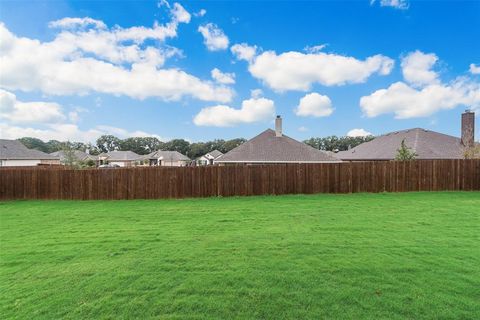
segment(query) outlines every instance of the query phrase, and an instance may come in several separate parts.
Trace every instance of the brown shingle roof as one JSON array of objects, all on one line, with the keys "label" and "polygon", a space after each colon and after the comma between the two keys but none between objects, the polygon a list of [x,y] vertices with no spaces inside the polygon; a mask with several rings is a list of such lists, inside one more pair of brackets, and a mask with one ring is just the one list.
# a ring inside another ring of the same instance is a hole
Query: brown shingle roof
[{"label": "brown shingle roof", "polygon": [[461,142],[461,139],[433,131],[426,130],[421,128],[411,129],[393,132],[377,137],[373,140],[359,145],[351,150],[338,152],[335,157],[344,160],[390,160],[394,159],[403,139],[408,147],[417,154],[417,159],[463,159],[464,148]]},{"label": "brown shingle roof", "polygon": [[314,148],[284,135],[280,137],[276,137],[274,130],[268,129],[255,137],[216,159],[214,163],[303,163],[326,162],[338,162],[339,160],[323,151]]},{"label": "brown shingle roof", "polygon": [[60,158],[57,156],[53,156],[38,150],[33,149],[29,149],[23,145],[20,141],[12,140],[0,139],[0,159],[3,160],[57,160]]}]

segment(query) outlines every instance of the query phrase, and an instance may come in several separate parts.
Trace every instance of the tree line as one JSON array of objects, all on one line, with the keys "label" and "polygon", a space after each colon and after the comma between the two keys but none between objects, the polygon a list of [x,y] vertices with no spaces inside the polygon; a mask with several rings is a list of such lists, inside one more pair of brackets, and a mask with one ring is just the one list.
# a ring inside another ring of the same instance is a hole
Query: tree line
[{"label": "tree line", "polygon": [[[177,151],[187,156],[192,160],[214,150],[218,150],[223,153],[225,153],[240,145],[247,140],[243,138],[238,138],[229,140],[217,139],[205,142],[190,142],[183,139],[174,139],[167,142],[164,142],[154,137],[133,137],[121,139],[112,135],[103,135],[96,140],[96,143],[89,143],[52,140],[45,142],[37,138],[29,137],[24,137],[19,139],[27,148],[39,150],[48,153],[69,149],[84,151],[94,155],[111,151],[127,151],[129,150],[141,155],[145,155],[158,150]],[[322,138],[311,138],[302,142],[317,149],[328,151],[340,151],[347,150],[356,146],[364,142],[372,140],[374,136],[362,137],[344,137],[330,136]]]}]

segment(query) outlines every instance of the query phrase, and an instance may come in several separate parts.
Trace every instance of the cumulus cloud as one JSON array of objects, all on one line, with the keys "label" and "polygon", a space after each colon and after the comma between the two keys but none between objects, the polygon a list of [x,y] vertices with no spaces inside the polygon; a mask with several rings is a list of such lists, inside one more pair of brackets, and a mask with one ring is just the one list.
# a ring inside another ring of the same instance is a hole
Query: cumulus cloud
[{"label": "cumulus cloud", "polygon": [[358,128],[360,129],[354,129],[350,130],[347,134],[347,136],[352,137],[362,137],[374,135],[370,132],[369,132],[362,128]]},{"label": "cumulus cloud", "polygon": [[65,29],[81,27],[93,26],[99,29],[106,29],[106,26],[102,21],[93,19],[88,17],[81,18],[71,17],[67,17],[56,21],[53,21],[49,23],[49,27],[54,28],[60,28]]},{"label": "cumulus cloud", "polygon": [[365,114],[369,117],[375,117],[382,114],[390,113],[394,113],[396,118],[403,119],[408,118],[429,116],[438,111],[452,109],[460,105],[476,108],[480,107],[480,84],[464,79],[460,78],[448,84],[436,84],[428,85],[420,89],[412,87],[403,82],[397,82],[391,85],[386,89],[381,89],[374,92],[368,96],[361,97],[360,102],[360,106]]},{"label": "cumulus cloud", "polygon": [[432,70],[431,70],[438,60],[438,58],[434,53],[426,54],[418,50],[410,53],[403,58],[401,64],[403,76],[405,80],[413,85],[417,86],[421,86],[431,84],[439,83],[438,73]]},{"label": "cumulus cloud", "polygon": [[[0,86],[10,90],[37,91],[53,95],[87,94],[95,92],[117,95],[123,95],[138,99],[156,97],[167,100],[177,100],[185,96],[189,96],[206,101],[229,102],[234,94],[231,89],[202,80],[177,68],[162,68],[166,59],[179,54],[180,50],[164,45],[165,40],[176,36],[178,23],[187,23],[190,19],[189,14],[178,4],[174,4],[170,11],[171,21],[163,26],[156,23],[152,28],[140,27],[122,28],[117,26],[109,29],[101,22],[90,18],[66,18],[50,23],[61,30],[51,42],[44,42],[34,39],[19,37],[10,32],[4,24],[0,23],[0,68],[2,72],[0,79]],[[146,44],[146,40],[157,41],[155,45]]]},{"label": "cumulus cloud", "polygon": [[244,60],[250,62],[252,61],[255,56],[257,51],[257,47],[255,46],[251,46],[245,43],[240,43],[242,44],[236,44],[231,47],[231,51],[234,56],[239,60]]},{"label": "cumulus cloud", "polygon": [[204,9],[201,9],[197,12],[193,14],[197,17],[201,17],[206,16],[204,15],[208,12]]},{"label": "cumulus cloud", "polygon": [[224,105],[220,105],[204,108],[194,117],[194,123],[198,126],[205,126],[226,127],[263,121],[266,121],[273,118],[275,114],[275,107],[273,101],[265,98],[252,98],[243,101],[240,109],[235,109],[229,106]]},{"label": "cumulus cloud", "polygon": [[212,23],[208,23],[208,24],[200,26],[198,30],[202,35],[204,39],[204,43],[209,51],[216,51],[223,50],[227,49],[229,44],[229,39],[219,27]]},{"label": "cumulus cloud", "polygon": [[[381,0],[379,1],[378,1],[381,7],[391,7],[396,9],[405,10],[409,8],[409,1],[407,0]],[[369,4],[374,5],[377,1],[378,0],[371,0]]]},{"label": "cumulus cloud", "polygon": [[471,65],[470,63],[469,69],[470,73],[476,75],[476,74],[480,74],[480,66],[478,66],[472,63]]},{"label": "cumulus cloud", "polygon": [[305,116],[322,117],[326,117],[332,114],[334,110],[330,99],[328,96],[317,94],[319,93],[310,93],[301,98],[298,106],[294,111],[297,116]]},{"label": "cumulus cloud", "polygon": [[233,73],[225,73],[221,72],[218,68],[214,68],[211,72],[211,75],[213,79],[217,82],[221,84],[234,84],[235,82],[235,74]]},{"label": "cumulus cloud", "polygon": [[65,116],[60,105],[56,103],[48,102],[24,102],[17,100],[16,95],[10,92],[0,89],[0,119],[6,120],[17,123],[46,123],[59,122],[65,120]]},{"label": "cumulus cloud", "polygon": [[390,73],[394,65],[394,61],[386,56],[380,55],[371,56],[364,60],[359,60],[355,58],[346,56],[321,52],[307,54],[295,51],[278,54],[273,51],[266,51],[254,58],[249,65],[249,71],[255,77],[261,80],[271,88],[278,91],[293,90],[308,91],[315,82],[327,86],[342,85],[350,83],[360,83],[365,82],[367,78],[376,73],[382,75],[386,75]]},{"label": "cumulus cloud", "polygon": [[382,114],[394,113],[396,118],[403,119],[408,118],[429,116],[440,110],[446,110],[455,108],[459,106],[467,106],[475,109],[480,106],[480,83],[466,77],[459,77],[448,83],[444,83],[439,79],[439,75],[435,72],[431,70],[438,58],[435,54],[425,54],[419,51],[415,51],[407,55],[402,61],[402,72],[406,82],[401,81],[394,83],[387,88],[378,90],[367,96],[361,97],[360,102],[360,106],[366,116],[371,117],[375,117]]}]

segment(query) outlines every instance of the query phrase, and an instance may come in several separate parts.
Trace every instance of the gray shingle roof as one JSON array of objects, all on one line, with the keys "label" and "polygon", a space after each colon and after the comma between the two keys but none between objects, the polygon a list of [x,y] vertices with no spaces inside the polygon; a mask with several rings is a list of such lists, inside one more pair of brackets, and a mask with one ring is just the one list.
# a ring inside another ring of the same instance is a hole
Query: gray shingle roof
[{"label": "gray shingle roof", "polygon": [[280,137],[276,137],[274,130],[268,129],[257,136],[237,147],[215,160],[215,163],[299,163],[338,162],[341,160],[329,155],[325,152],[314,148],[284,135]]},{"label": "gray shingle roof", "polygon": [[[97,156],[91,155],[79,150],[74,150],[75,157],[80,161],[95,160],[97,159]],[[59,157],[61,161],[64,161],[65,159],[65,152],[62,150],[51,153],[49,154],[53,156]]]},{"label": "gray shingle roof", "polygon": [[215,159],[223,155],[223,153],[218,150],[214,150],[212,151],[207,153],[206,156],[209,155]]},{"label": "gray shingle roof", "polygon": [[417,159],[463,159],[464,148],[461,142],[461,139],[440,133],[419,128],[411,129],[393,132],[377,137],[373,140],[359,145],[351,150],[338,152],[335,157],[344,160],[390,160],[394,159],[403,139],[404,139],[407,146],[417,153]]},{"label": "gray shingle roof", "polygon": [[166,161],[190,161],[190,159],[186,156],[182,154],[177,151],[165,151],[160,150],[153,152],[143,157],[146,159],[160,159]]},{"label": "gray shingle roof", "polygon": [[134,161],[141,160],[144,158],[143,157],[131,151],[109,151],[111,152],[99,154],[99,157],[107,157],[109,162],[110,161]]},{"label": "gray shingle roof", "polygon": [[57,160],[60,158],[57,156],[53,156],[38,150],[30,149],[24,146],[21,142],[16,140],[12,140],[0,139],[0,159],[3,160]]}]

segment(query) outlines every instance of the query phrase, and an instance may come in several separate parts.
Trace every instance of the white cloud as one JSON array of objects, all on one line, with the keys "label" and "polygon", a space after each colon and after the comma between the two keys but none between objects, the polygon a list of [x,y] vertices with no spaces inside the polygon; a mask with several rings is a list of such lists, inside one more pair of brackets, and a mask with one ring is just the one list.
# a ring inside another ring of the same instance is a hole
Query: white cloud
[{"label": "white cloud", "polygon": [[189,23],[191,19],[191,17],[190,13],[183,8],[179,3],[174,3],[174,5],[171,11],[171,13],[175,21],[179,23]]},{"label": "white cloud", "polygon": [[402,119],[416,117],[422,117],[429,116],[438,111],[452,109],[458,106],[468,106],[477,109],[480,105],[480,84],[464,79],[460,78],[448,84],[431,84],[419,89],[410,86],[403,82],[397,82],[391,85],[386,89],[381,89],[376,91],[369,96],[365,96],[360,99],[360,106],[364,113],[369,117],[374,117],[383,114],[390,113],[394,113],[396,118]]},{"label": "white cloud", "polygon": [[431,70],[439,58],[434,53],[426,54],[418,50],[408,54],[403,58],[401,63],[403,76],[406,82],[401,81],[391,84],[388,88],[375,91],[371,95],[361,97],[360,102],[360,106],[366,116],[371,117],[375,117],[382,114],[394,113],[396,118],[401,119],[429,116],[440,110],[447,110],[455,108],[459,106],[466,106],[475,109],[480,107],[480,84],[467,77],[460,77],[448,83],[442,83],[437,72]]},{"label": "white cloud", "polygon": [[[34,39],[18,37],[11,32],[0,22],[0,68],[2,72],[0,79],[0,87],[11,90],[38,91],[53,95],[87,94],[95,92],[117,95],[125,95],[133,98],[142,99],[149,97],[156,97],[167,100],[176,100],[188,95],[204,101],[229,102],[233,95],[233,91],[225,86],[218,86],[209,81],[205,81],[176,68],[167,69],[162,67],[166,59],[179,54],[180,50],[162,44],[165,39],[175,37],[178,24],[189,21],[189,14],[179,4],[175,4],[171,10],[171,21],[164,25],[154,24],[153,28],[138,27],[122,28],[117,26],[107,30],[99,21],[88,18],[67,18],[50,23],[55,26],[62,28],[52,42],[44,42]],[[155,45],[145,44],[146,39],[157,41]]]},{"label": "white cloud", "polygon": [[208,12],[204,9],[201,9],[196,13],[193,14],[197,17],[201,17],[206,16],[204,15]]},{"label": "white cloud", "polygon": [[251,62],[254,58],[256,54],[257,50],[257,46],[249,46],[249,45],[245,43],[240,43],[242,44],[236,44],[231,47],[231,51],[238,60],[245,60],[249,62]]},{"label": "white cloud", "polygon": [[260,89],[254,89],[252,90],[251,91],[251,97],[257,99],[255,98],[259,98],[263,95],[263,91]]},{"label": "white cloud", "polygon": [[204,39],[204,43],[209,51],[213,51],[224,50],[228,48],[229,42],[228,38],[220,28],[213,23],[209,23],[201,26],[197,29],[202,35]]},{"label": "white cloud", "polygon": [[235,74],[233,73],[225,73],[221,72],[218,68],[214,68],[211,72],[211,75],[213,79],[217,82],[221,84],[234,84],[235,82]]},{"label": "white cloud", "polygon": [[68,29],[73,28],[82,27],[93,26],[99,29],[105,29],[106,25],[101,21],[97,20],[87,17],[81,18],[76,18],[68,17],[55,21],[53,21],[49,23],[49,27],[54,28]]},{"label": "white cloud", "polygon": [[75,124],[51,124],[42,129],[27,127],[23,127],[11,125],[4,123],[0,123],[0,138],[7,139],[15,139],[23,137],[34,137],[46,141],[51,140],[68,141],[94,142],[99,136],[107,134],[115,135],[120,138],[143,136],[150,136],[159,138],[160,140],[164,140],[157,135],[148,133],[141,131],[129,131],[124,129],[108,126],[98,126],[90,129],[82,130]]},{"label": "white cloud", "polygon": [[436,71],[431,70],[432,68],[438,60],[438,58],[434,53],[426,54],[418,50],[410,53],[403,58],[401,64],[403,76],[405,80],[415,86],[420,86],[439,83],[438,75]]},{"label": "white cloud", "polygon": [[302,126],[298,128],[298,131],[303,132],[307,132],[308,130],[308,128],[304,126]]},{"label": "white cloud", "polygon": [[478,66],[472,63],[471,65],[470,63],[469,69],[470,73],[476,75],[476,74],[480,74],[480,66]]},{"label": "white cloud", "polygon": [[264,98],[252,98],[243,101],[240,109],[235,109],[231,107],[223,105],[220,105],[204,108],[194,117],[194,123],[198,126],[205,126],[226,127],[263,121],[273,119],[275,112],[274,101]]},{"label": "white cloud", "polygon": [[352,137],[362,137],[374,135],[370,132],[369,132],[362,128],[358,128],[360,129],[354,129],[350,130],[347,134],[347,136]]},{"label": "white cloud", "polygon": [[267,51],[257,56],[251,62],[249,66],[249,70],[252,75],[266,83],[271,88],[278,91],[293,90],[307,91],[311,88],[312,84],[317,83],[327,86],[342,85],[349,83],[362,83],[373,74],[377,73],[381,75],[386,75],[390,73],[394,64],[394,60],[382,55],[377,55],[369,57],[363,61],[352,57],[345,56],[320,52],[313,54],[306,54],[294,51],[283,53],[278,55],[273,51]]},{"label": "white cloud", "polygon": [[298,106],[294,111],[297,116],[305,116],[322,117],[326,117],[332,114],[334,110],[332,107],[331,101],[328,96],[317,94],[319,93],[310,93],[301,98]]},{"label": "white cloud", "polygon": [[24,102],[17,100],[16,95],[10,92],[0,89],[0,119],[6,120],[17,123],[46,123],[59,122],[65,120],[65,116],[60,105],[56,103],[48,102]]},{"label": "white cloud", "polygon": [[323,44],[319,45],[311,46],[306,46],[304,49],[305,52],[310,53],[317,53],[324,49],[327,45],[328,44]]},{"label": "white cloud", "polygon": [[[405,10],[409,8],[409,1],[407,0],[380,0],[379,2],[381,7],[391,7],[396,9]],[[372,5],[376,3],[378,1],[374,0],[371,0],[370,3]]]}]

